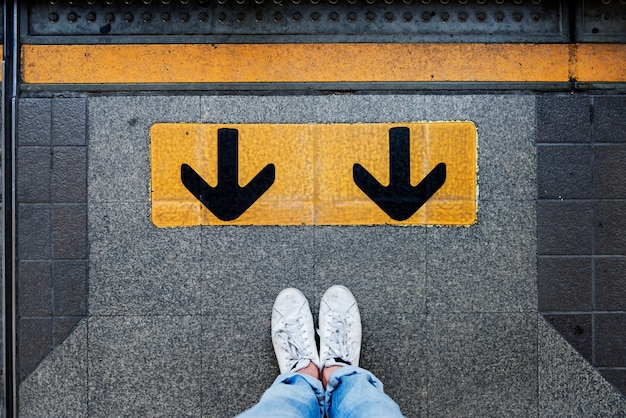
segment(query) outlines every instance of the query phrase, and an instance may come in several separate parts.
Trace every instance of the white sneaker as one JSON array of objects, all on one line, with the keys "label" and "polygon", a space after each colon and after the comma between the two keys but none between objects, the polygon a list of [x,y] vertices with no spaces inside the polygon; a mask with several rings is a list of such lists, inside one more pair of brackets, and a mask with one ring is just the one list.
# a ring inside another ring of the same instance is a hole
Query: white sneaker
[{"label": "white sneaker", "polygon": [[360,315],[357,303],[351,292],[344,286],[335,285],[327,290],[320,301],[319,325],[321,366],[325,367],[338,365],[342,366],[347,365],[358,366],[359,362],[361,343],[361,324]]},{"label": "white sneaker", "polygon": [[319,357],[316,346],[313,319],[308,301],[300,291],[294,288],[288,288],[280,292],[275,301],[272,313],[271,332],[273,345],[281,373],[291,371],[295,372],[306,367],[312,362],[319,368]]}]

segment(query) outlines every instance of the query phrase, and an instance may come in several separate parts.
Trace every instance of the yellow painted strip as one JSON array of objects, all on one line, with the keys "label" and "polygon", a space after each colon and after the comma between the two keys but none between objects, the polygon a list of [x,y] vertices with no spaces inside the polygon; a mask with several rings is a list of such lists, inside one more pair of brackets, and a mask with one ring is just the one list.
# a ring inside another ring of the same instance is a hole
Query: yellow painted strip
[{"label": "yellow painted strip", "polygon": [[[413,225],[472,225],[477,219],[477,133],[473,122],[412,122],[408,123],[345,124],[154,124],[151,129],[151,159],[152,221],[156,226],[165,227],[204,225],[355,225],[390,224]],[[220,220],[195,197],[181,180],[181,165],[188,164],[212,187],[217,186],[218,146],[217,133],[222,127],[238,131],[238,183],[243,188],[265,167],[272,163],[275,167],[275,181],[240,217],[230,221]],[[415,186],[440,163],[446,163],[446,179],[440,189],[407,220],[395,221],[355,184],[352,167],[359,163],[384,186],[390,183],[390,149],[389,130],[395,127],[408,127],[410,134],[410,184]]]},{"label": "yellow painted strip", "polygon": [[575,77],[578,82],[626,82],[626,44],[578,44],[576,50],[576,72]]},{"label": "yellow painted strip", "polygon": [[[315,82],[567,82],[570,78],[570,44],[440,44],[434,43],[386,44],[351,44],[138,44],[120,45],[22,45],[22,81],[28,84],[54,84],[201,83]],[[605,54],[619,53],[613,60],[615,67],[612,72],[593,67],[594,75],[605,81],[614,81],[615,72],[623,74],[623,52],[606,47]],[[587,59],[592,55],[584,54],[580,59]],[[579,68],[584,69],[588,64],[582,62]]]}]

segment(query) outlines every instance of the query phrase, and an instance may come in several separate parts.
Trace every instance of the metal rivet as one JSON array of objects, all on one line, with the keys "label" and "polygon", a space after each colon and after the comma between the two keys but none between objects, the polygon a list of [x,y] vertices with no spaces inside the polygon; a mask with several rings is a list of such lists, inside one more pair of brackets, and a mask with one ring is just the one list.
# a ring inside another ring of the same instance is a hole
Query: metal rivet
[{"label": "metal rivet", "polygon": [[328,0],[330,4],[336,5],[338,2],[338,0]]},{"label": "metal rivet", "polygon": [[58,14],[53,12],[49,14],[49,21],[52,23],[57,23],[59,20],[59,16]]},{"label": "metal rivet", "polygon": [[611,20],[612,18],[612,16],[608,13],[603,13],[602,18],[603,20],[607,22]]},{"label": "metal rivet", "polygon": [[338,13],[334,12],[333,12],[329,14],[329,20],[332,22],[337,22],[339,20],[339,16]]},{"label": "metal rivet", "polygon": [[115,21],[115,15],[112,13],[106,13],[105,18],[105,22],[107,23],[111,23]]},{"label": "metal rivet", "polygon": [[450,3],[449,2],[449,0],[440,0],[440,3],[445,5],[446,4]]},{"label": "metal rivet", "polygon": [[134,18],[133,14],[129,12],[127,12],[123,15],[123,19],[125,23],[129,23],[133,22]]},{"label": "metal rivet", "polygon": [[245,21],[245,14],[242,12],[240,12],[236,14],[236,20],[241,23]]},{"label": "metal rivet", "polygon": [[301,3],[301,0],[292,0],[292,3],[297,5]]},{"label": "metal rivet", "polygon": [[533,13],[532,15],[532,19],[534,22],[538,22],[541,21],[541,15],[538,13]]},{"label": "metal rivet", "polygon": [[165,23],[170,22],[171,20],[171,15],[168,13],[162,13],[161,16],[161,21]]},{"label": "metal rivet", "polygon": [[495,0],[495,3],[499,5],[502,5],[504,2],[504,0]]},{"label": "metal rivet", "polygon": [[71,23],[76,23],[78,19],[78,15],[76,13],[72,12],[70,12],[67,16],[67,20]]},{"label": "metal rivet", "polygon": [[262,22],[264,19],[264,15],[262,13],[258,12],[259,13],[256,13],[255,17],[255,21],[258,22]]},{"label": "metal rivet", "polygon": [[376,17],[375,13],[370,11],[366,13],[366,20],[369,22],[373,22],[376,18]]},{"label": "metal rivet", "polygon": [[602,3],[606,5],[609,5],[611,2],[611,0],[602,0]]},{"label": "metal rivet", "polygon": [[105,0],[105,3],[108,5],[112,5],[114,2],[114,0]]},{"label": "metal rivet", "polygon": [[513,3],[519,5],[523,3],[523,0],[513,0]]},{"label": "metal rivet", "polygon": [[321,18],[320,14],[316,12],[313,12],[310,16],[311,21],[315,22],[319,22]]},{"label": "metal rivet", "polygon": [[86,19],[88,23],[92,23],[96,21],[96,14],[94,12],[90,12],[86,15]]},{"label": "metal rivet", "polygon": [[162,4],[166,4],[164,5],[170,4],[171,1],[169,0],[162,0]]},{"label": "metal rivet", "polygon": [[434,14],[433,12],[423,12],[421,16],[422,21],[426,22],[430,21]]},{"label": "metal rivet", "polygon": [[124,0],[124,3],[127,5],[131,5],[133,2],[133,0]]},{"label": "metal rivet", "polygon": [[468,14],[465,12],[460,12],[458,15],[458,20],[461,22],[466,22],[468,19]]},{"label": "metal rivet", "polygon": [[96,1],[97,0],[87,0],[87,4],[90,5],[94,5]]},{"label": "metal rivet", "polygon": [[385,3],[389,5],[393,3],[393,0],[384,0]]},{"label": "metal rivet", "polygon": [[273,16],[273,21],[277,23],[282,21],[283,17],[281,13],[280,12],[276,12]]},{"label": "metal rivet", "polygon": [[430,4],[431,0],[422,0],[421,2],[426,5]]},{"label": "metal rivet", "polygon": [[450,18],[450,17],[449,13],[445,12],[444,11],[441,15],[441,21],[444,22],[448,22]]},{"label": "metal rivet", "polygon": [[145,23],[147,23],[151,22],[153,18],[151,13],[145,12],[147,13],[143,13],[142,17],[142,21]]},{"label": "metal rivet", "polygon": [[356,4],[357,0],[347,0],[348,3],[352,5]]},{"label": "metal rivet", "polygon": [[477,0],[477,4],[482,5],[486,3],[486,0]]},{"label": "metal rivet", "polygon": [[384,20],[388,23],[393,22],[395,19],[394,13],[388,12],[384,14]]},{"label": "metal rivet", "polygon": [[204,23],[208,22],[209,18],[209,15],[207,13],[203,12],[201,13],[200,13],[198,17],[200,22]]},{"label": "metal rivet", "polygon": [[539,5],[541,2],[541,0],[531,0],[531,2],[535,5]]},{"label": "metal rivet", "polygon": [[261,4],[265,1],[263,0],[255,0],[255,3],[260,5]]},{"label": "metal rivet", "polygon": [[467,5],[468,0],[458,0],[459,4],[465,5],[466,3]]},{"label": "metal rivet", "polygon": [[408,12],[405,12],[403,15],[403,21],[406,22],[410,22],[413,18],[413,17],[412,13]]},{"label": "metal rivet", "polygon": [[179,19],[181,23],[185,23],[189,22],[190,18],[190,15],[188,13],[184,12],[182,14],[181,12]]},{"label": "metal rivet", "polygon": [[497,12],[495,15],[495,19],[497,22],[501,22],[504,21],[505,17],[504,13],[500,12]]},{"label": "metal rivet", "polygon": [[516,22],[521,22],[523,19],[523,14],[519,12],[517,12],[513,14],[513,20]]},{"label": "metal rivet", "polygon": [[217,14],[217,19],[220,23],[224,23],[226,21],[227,17],[225,13],[221,12]]},{"label": "metal rivet", "polygon": [[236,3],[241,5],[242,4],[246,3],[245,2],[245,0],[236,0]]},{"label": "metal rivet", "polygon": [[319,0],[310,0],[311,4],[314,4],[315,5],[319,3],[321,1]]},{"label": "metal rivet", "polygon": [[352,23],[356,22],[357,18],[357,14],[354,12],[350,12],[349,14],[348,12],[347,18],[348,22]]},{"label": "metal rivet", "polygon": [[595,34],[599,33],[599,29],[597,28],[592,28],[592,33]]},{"label": "metal rivet", "polygon": [[151,4],[152,2],[152,0],[143,0],[143,3],[147,5]]},{"label": "metal rivet", "polygon": [[49,3],[49,4],[54,5],[58,4],[59,0],[50,0]]},{"label": "metal rivet", "polygon": [[375,0],[366,0],[366,3],[370,5],[374,4],[375,2]]},{"label": "metal rivet", "polygon": [[295,22],[300,22],[302,19],[302,14],[299,12],[294,12],[292,16],[292,20]]},{"label": "metal rivet", "polygon": [[403,0],[403,3],[408,5],[412,3],[412,0]]},{"label": "metal rivet", "polygon": [[189,0],[180,0],[180,3],[184,5],[188,4],[189,2]]}]

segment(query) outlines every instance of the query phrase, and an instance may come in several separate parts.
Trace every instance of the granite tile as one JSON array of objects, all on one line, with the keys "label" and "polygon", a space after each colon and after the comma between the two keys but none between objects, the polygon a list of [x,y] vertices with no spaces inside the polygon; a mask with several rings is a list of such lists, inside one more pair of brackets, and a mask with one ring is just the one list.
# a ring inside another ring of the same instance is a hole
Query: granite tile
[{"label": "granite tile", "polygon": [[626,398],[623,397],[601,377],[599,373],[574,350],[551,326],[539,318],[538,334],[539,352],[539,418],[550,418],[558,416],[585,417],[597,416],[616,417],[622,417],[626,408]]},{"label": "granite tile", "polygon": [[314,255],[315,251],[313,227],[202,227],[202,276],[204,293],[203,314],[216,315],[226,310],[233,313],[244,312],[252,306],[261,311],[270,312],[276,295],[286,287],[295,287],[301,290],[313,304],[319,288],[316,284],[314,270]]},{"label": "granite tile", "polygon": [[28,145],[51,145],[51,99],[43,98],[20,98],[18,101],[17,124],[18,122],[17,133],[17,141],[19,146]]},{"label": "granite tile", "polygon": [[86,98],[52,98],[52,113],[51,136],[53,145],[72,145],[74,146],[86,144]]},{"label": "granite tile", "polygon": [[626,97],[622,95],[612,95],[608,96],[596,96],[593,98],[594,114],[594,140],[597,142],[626,142],[626,121],[624,117],[626,113]]},{"label": "granite tile", "polygon": [[21,203],[49,203],[51,194],[51,159],[49,147],[17,147],[17,188],[16,192],[17,196],[17,201]]},{"label": "granite tile", "polygon": [[590,141],[591,125],[591,105],[589,96],[583,95],[542,94],[537,96],[536,108],[537,114],[537,143],[572,142],[578,143]]},{"label": "granite tile", "polygon": [[150,200],[150,127],[155,123],[166,123],[198,122],[200,118],[200,97],[164,96],[143,96],[119,97],[91,97],[88,102],[89,121],[88,126],[89,143],[88,154],[88,197],[90,202],[144,202]]},{"label": "granite tile", "polygon": [[553,257],[539,256],[538,261],[538,311],[590,311],[592,307],[592,259],[577,257]]},{"label": "granite tile", "polygon": [[78,324],[72,334],[40,363],[36,370],[25,379],[19,386],[19,416],[28,417],[83,417],[88,416],[87,358],[88,330],[87,322],[83,321]]},{"label": "granite tile", "polygon": [[446,312],[527,312],[536,310],[537,296],[536,278],[537,278],[535,225],[534,214],[535,207],[533,202],[481,202],[479,209],[479,224],[466,228],[433,228],[428,230],[427,241],[427,306],[429,311],[441,313]]},{"label": "granite tile", "polygon": [[621,257],[617,258],[596,258],[594,262],[596,263],[595,274],[595,308],[598,310],[611,311],[626,311],[626,257]]},{"label": "granite tile", "polygon": [[67,260],[62,261],[56,259],[53,263],[53,272],[54,316],[82,316],[87,314],[88,273],[87,272],[87,261],[79,260]]},{"label": "granite tile", "polygon": [[[201,345],[201,326],[199,317],[187,316],[143,316],[101,317],[91,317],[89,324],[88,371],[89,403],[89,416],[201,416],[201,377],[197,371],[202,370]],[[222,365],[221,360],[212,364]]]},{"label": "granite tile", "polygon": [[594,318],[595,324],[595,360],[594,365],[600,367],[617,367],[626,368],[626,313],[596,313]]},{"label": "granite tile", "polygon": [[538,198],[543,199],[588,199],[593,198],[592,178],[593,174],[592,149],[590,145],[576,145],[572,146],[554,145],[538,146],[537,180]]},{"label": "granite tile", "polygon": [[56,259],[83,259],[87,257],[87,206],[84,204],[58,204],[53,207],[53,224],[52,228],[53,250],[53,257]]},{"label": "granite tile", "polygon": [[403,414],[408,417],[426,416],[428,409],[428,386],[429,374],[427,358],[427,315],[400,314],[384,313],[367,310],[367,306],[357,299],[361,312],[363,331],[360,366],[370,371],[383,382],[385,391],[400,407]]},{"label": "granite tile", "polygon": [[151,223],[148,202],[141,203],[98,204],[90,202],[89,211],[89,308],[91,314],[183,314],[200,313],[202,304],[201,269],[205,268],[201,254],[201,228],[178,228],[158,229]]},{"label": "granite tile", "polygon": [[53,317],[53,346],[56,347],[64,341],[72,332],[75,328],[78,323],[85,317],[82,316],[76,316],[72,317]]},{"label": "granite tile", "polygon": [[51,258],[51,209],[49,205],[29,204],[21,204],[18,206],[17,249],[17,255],[20,260],[46,260]]},{"label": "granite tile", "polygon": [[538,201],[537,206],[537,251],[539,255],[590,255],[592,244],[593,208],[591,202],[584,202],[568,201],[556,202]]},{"label": "granite tile", "polygon": [[626,255],[626,216],[623,215],[626,213],[626,201],[597,201],[595,212],[595,255]]},{"label": "granite tile", "polygon": [[86,202],[87,198],[87,152],[85,147],[54,147],[53,152],[53,157],[52,198],[55,203],[75,203]]},{"label": "granite tile", "polygon": [[433,314],[428,317],[428,416],[533,416],[537,414],[537,320],[535,314]]},{"label": "granite tile", "polygon": [[593,352],[593,327],[591,314],[561,314],[559,315],[544,315],[545,320],[549,323],[564,336],[567,340],[587,361],[592,362]]},{"label": "granite tile", "polygon": [[327,227],[315,227],[315,280],[321,292],[316,296],[318,303],[325,289],[335,284],[342,284],[350,289],[365,310],[380,313],[425,313],[426,267],[426,228],[406,227],[380,226],[378,227],[351,227],[347,228]]},{"label": "granite tile", "polygon": [[50,316],[52,312],[51,273],[50,261],[21,261],[18,264],[17,289],[18,313],[20,317]]},{"label": "granite tile", "polygon": [[626,144],[624,145],[596,146],[594,149],[594,158],[595,164],[594,177],[596,198],[601,199],[622,199],[626,198],[626,184],[623,180],[626,169]]},{"label": "granite tile", "polygon": [[20,318],[18,322],[17,337],[18,377],[19,381],[23,380],[34,370],[37,365],[50,351],[52,347],[52,322],[51,318]]}]

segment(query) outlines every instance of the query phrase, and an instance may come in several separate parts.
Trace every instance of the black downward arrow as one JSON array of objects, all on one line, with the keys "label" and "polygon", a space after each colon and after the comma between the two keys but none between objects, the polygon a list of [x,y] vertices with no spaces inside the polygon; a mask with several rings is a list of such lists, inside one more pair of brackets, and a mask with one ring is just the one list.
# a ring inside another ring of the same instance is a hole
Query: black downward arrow
[{"label": "black downward arrow", "polygon": [[240,216],[271,187],[275,179],[275,164],[267,164],[245,187],[240,187],[238,181],[238,130],[223,128],[218,130],[218,150],[217,154],[218,166],[217,174],[218,180],[216,187],[211,186],[187,164],[181,164],[181,179],[186,188],[209,210],[218,218],[223,221],[232,221]]},{"label": "black downward arrow", "polygon": [[384,186],[369,173],[364,167],[357,163],[353,167],[353,178],[357,186],[389,216],[396,221],[402,221],[411,217],[425,202],[429,200],[444,183],[446,179],[446,163],[440,163],[416,186],[412,186],[410,182],[410,133],[409,128],[403,127],[389,129],[390,153],[390,182],[388,186]]}]

